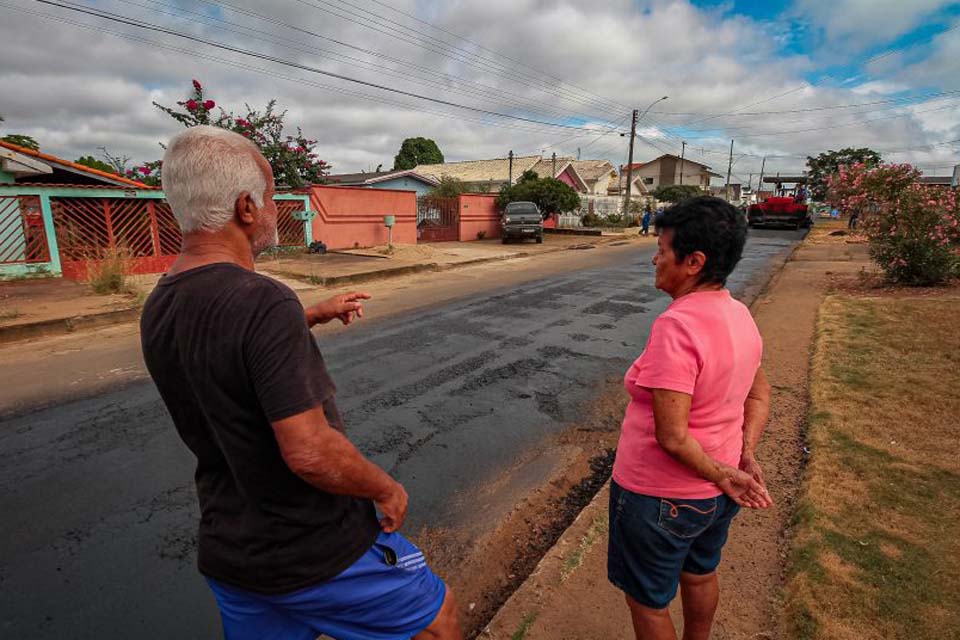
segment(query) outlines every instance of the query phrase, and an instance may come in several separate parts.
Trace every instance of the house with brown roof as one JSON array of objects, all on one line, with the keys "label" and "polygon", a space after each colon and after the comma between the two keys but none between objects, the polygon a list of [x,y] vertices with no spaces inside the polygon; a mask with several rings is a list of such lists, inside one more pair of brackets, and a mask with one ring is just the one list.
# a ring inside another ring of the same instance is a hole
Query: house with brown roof
[{"label": "house with brown roof", "polygon": [[531,170],[541,177],[554,177],[569,185],[580,193],[587,193],[588,185],[578,172],[570,158],[549,158],[545,159],[538,155],[530,156],[515,156],[512,161],[512,172],[509,158],[499,158],[484,160],[475,160],[416,166],[414,171],[422,175],[430,176],[437,180],[448,176],[462,181],[470,191],[496,193],[506,184],[515,184],[524,172]]},{"label": "house with brown roof", "polygon": [[102,186],[106,185],[144,189],[151,188],[135,180],[89,167],[46,153],[0,140],[0,184],[31,184],[85,186]]},{"label": "house with brown roof", "polygon": [[332,174],[324,177],[325,184],[336,186],[351,186],[378,189],[416,191],[418,196],[425,195],[439,184],[439,180],[427,175],[423,175],[414,170],[398,170],[396,171],[380,171],[345,174]]},{"label": "house with brown roof", "polygon": [[584,181],[587,187],[586,193],[594,195],[608,195],[612,188],[618,193],[618,173],[613,164],[605,160],[571,160],[572,166]]},{"label": "house with brown roof", "polygon": [[[635,182],[639,178],[643,191],[631,191],[631,195],[636,194],[642,195],[651,193],[660,186],[680,184],[697,186],[705,191],[709,190],[711,177],[723,178],[707,165],[671,154],[664,154],[652,161],[632,164],[632,175]],[[627,174],[627,166],[622,171]]]}]

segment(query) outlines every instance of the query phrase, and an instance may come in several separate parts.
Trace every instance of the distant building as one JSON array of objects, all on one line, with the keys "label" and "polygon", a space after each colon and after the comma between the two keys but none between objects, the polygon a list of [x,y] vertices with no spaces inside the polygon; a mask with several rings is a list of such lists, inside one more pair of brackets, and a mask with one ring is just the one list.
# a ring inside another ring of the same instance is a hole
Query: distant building
[{"label": "distant building", "polygon": [[0,184],[33,184],[83,186],[101,186],[108,185],[144,189],[149,187],[137,181],[115,174],[88,167],[56,156],[0,140]]},{"label": "distant building", "polygon": [[[639,178],[644,191],[637,195],[649,194],[661,186],[681,184],[698,186],[705,191],[709,190],[711,177],[723,178],[720,174],[713,172],[709,166],[689,159],[682,159],[678,156],[670,154],[665,154],[653,160],[632,165],[632,175],[634,180]],[[624,176],[628,171],[626,165],[623,169]],[[631,196],[638,193],[631,191]]]},{"label": "distant building", "polygon": [[554,177],[567,184],[580,193],[587,193],[589,188],[587,183],[578,172],[570,158],[557,157],[555,163],[552,158],[544,159],[540,156],[514,156],[512,163],[512,177],[510,171],[510,160],[506,158],[452,162],[440,164],[420,165],[414,169],[417,173],[429,176],[439,181],[444,177],[450,177],[460,180],[470,191],[481,192],[498,193],[504,185],[515,184],[525,171],[532,170],[540,177]]},{"label": "distant building", "polygon": [[424,175],[414,170],[405,170],[401,171],[385,171],[347,174],[338,174],[325,176],[325,183],[332,186],[350,186],[396,190],[415,191],[418,196],[427,194],[433,187],[438,185],[439,181],[431,176]]}]

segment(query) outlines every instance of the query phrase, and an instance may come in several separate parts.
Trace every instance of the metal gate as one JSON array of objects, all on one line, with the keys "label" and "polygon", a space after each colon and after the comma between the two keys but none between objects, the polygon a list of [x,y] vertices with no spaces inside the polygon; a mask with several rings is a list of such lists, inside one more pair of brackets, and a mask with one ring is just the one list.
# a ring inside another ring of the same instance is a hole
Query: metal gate
[{"label": "metal gate", "polygon": [[275,200],[278,213],[277,223],[279,246],[297,246],[302,247],[306,245],[305,224],[303,220],[296,217],[295,213],[304,211],[304,204],[302,200]]},{"label": "metal gate", "polygon": [[165,271],[173,262],[180,250],[181,234],[177,223],[168,205],[164,200],[85,197],[51,199],[54,226],[56,231],[63,275],[68,278],[86,280],[91,264],[108,257],[113,252],[119,252],[128,263],[131,273],[156,273]]},{"label": "metal gate", "polygon": [[430,242],[453,241],[459,240],[459,197],[442,198],[429,196],[422,196],[417,198],[417,236],[418,242]]},{"label": "metal gate", "polygon": [[39,196],[0,196],[0,265],[46,263],[50,259],[47,239],[41,211]]}]

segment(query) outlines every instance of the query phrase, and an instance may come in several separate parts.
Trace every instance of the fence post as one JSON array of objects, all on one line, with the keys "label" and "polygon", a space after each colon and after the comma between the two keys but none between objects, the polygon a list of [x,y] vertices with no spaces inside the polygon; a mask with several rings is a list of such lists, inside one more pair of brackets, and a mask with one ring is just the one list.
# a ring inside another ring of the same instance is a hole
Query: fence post
[{"label": "fence post", "polygon": [[50,195],[41,193],[39,196],[42,216],[49,255],[50,272],[56,275],[62,276],[62,267],[59,253],[59,249],[52,212]]},{"label": "fence post", "polygon": [[115,241],[111,214],[110,201],[104,197],[103,201],[104,211],[104,216],[106,225],[108,240],[108,248],[115,248]]},{"label": "fence post", "polygon": [[159,258],[161,254],[160,245],[158,226],[156,218],[155,205],[152,200],[147,200],[147,210],[150,220],[151,235],[154,257]]},{"label": "fence post", "polygon": [[312,216],[308,214],[311,212],[310,206],[310,195],[302,196],[305,217],[304,224],[305,226],[304,231],[305,243],[308,248],[313,243],[312,231]]}]

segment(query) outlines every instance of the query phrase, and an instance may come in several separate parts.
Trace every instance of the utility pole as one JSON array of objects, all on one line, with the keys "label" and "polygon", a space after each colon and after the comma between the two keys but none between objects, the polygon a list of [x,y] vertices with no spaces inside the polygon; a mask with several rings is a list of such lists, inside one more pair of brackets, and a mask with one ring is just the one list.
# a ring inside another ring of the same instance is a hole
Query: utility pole
[{"label": "utility pole", "polygon": [[512,185],[513,165],[514,152],[510,149],[508,156],[508,186]]},{"label": "utility pole", "polygon": [[684,159],[685,157],[685,152],[686,142],[682,141],[681,163],[680,164],[680,175],[679,184],[682,185],[683,183]]},{"label": "utility pole", "polygon": [[726,199],[729,203],[730,199],[730,183],[732,168],[732,163],[733,161],[732,156],[734,141],[735,140],[731,139],[730,151],[729,156],[728,167],[728,171],[726,181],[726,187],[725,191]]},{"label": "utility pole", "polygon": [[[748,189],[747,193],[752,195],[752,180],[753,172],[749,173],[748,182]],[[749,194],[747,199],[749,204]]]},{"label": "utility pole", "polygon": [[760,196],[759,194],[762,190],[762,188],[764,173],[766,156],[763,156],[760,174],[758,183],[757,198],[757,202],[760,203]]},{"label": "utility pole", "polygon": [[579,146],[577,149],[577,160],[579,161],[581,158],[581,149]]},{"label": "utility pole", "polygon": [[556,167],[557,163],[556,152],[553,152],[552,157],[552,173],[551,177],[556,178]]},{"label": "utility pole", "polygon": [[634,147],[634,142],[639,114],[639,109],[634,109],[632,113],[631,127],[628,158],[626,194],[624,201],[624,215],[630,215],[630,199],[632,183],[632,174]]}]

